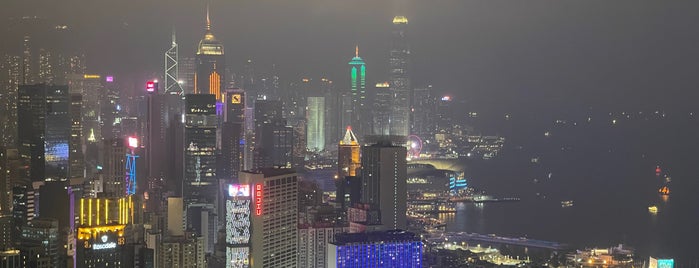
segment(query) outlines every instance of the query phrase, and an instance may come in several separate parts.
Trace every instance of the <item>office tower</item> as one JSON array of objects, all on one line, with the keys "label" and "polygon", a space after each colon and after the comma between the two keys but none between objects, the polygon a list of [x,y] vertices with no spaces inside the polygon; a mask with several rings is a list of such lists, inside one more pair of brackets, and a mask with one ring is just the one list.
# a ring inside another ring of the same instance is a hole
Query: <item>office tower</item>
[{"label": "office tower", "polygon": [[219,228],[218,223],[219,225],[217,209],[214,203],[192,202],[188,203],[185,203],[185,230],[193,233],[202,238],[203,238],[204,251],[208,254],[213,253],[215,244],[217,240]]},{"label": "office tower", "polygon": [[449,133],[452,129],[454,125],[452,118],[453,109],[452,105],[453,101],[450,96],[444,96],[436,101],[435,113],[436,125],[436,130],[441,132],[445,132]]},{"label": "office tower", "polygon": [[419,237],[412,233],[400,230],[377,232],[339,234],[335,236],[335,241],[328,245],[327,267],[331,268],[340,267],[354,268],[365,267],[406,267],[417,268],[422,267],[422,255],[423,245]]},{"label": "office tower", "polygon": [[37,218],[22,227],[22,233],[18,247],[23,259],[27,260],[27,267],[57,267],[59,262],[59,230],[58,221],[54,219],[41,219]]},{"label": "office tower", "polygon": [[133,248],[132,244],[134,239],[133,227],[136,205],[131,195],[126,197],[92,198],[79,198],[79,216],[76,241],[76,267],[133,267]]},{"label": "office tower", "polygon": [[225,93],[223,108],[223,122],[221,125],[221,155],[218,173],[220,179],[230,179],[237,178],[238,171],[242,169],[242,162],[244,141],[243,136],[244,132],[245,114],[245,92],[240,89],[228,89]]},{"label": "office tower", "polygon": [[297,267],[298,251],[297,247],[298,201],[298,176],[292,169],[280,169],[266,168],[253,171],[241,172],[240,180],[241,184],[249,184],[252,189],[252,211],[251,224],[252,228],[251,237],[251,258],[250,267]]},{"label": "office tower", "polygon": [[361,166],[360,157],[360,145],[356,137],[353,132],[351,127],[348,126],[345,134],[343,139],[339,142],[338,147],[338,177],[342,178],[349,176],[358,176],[358,173]]},{"label": "office tower", "polygon": [[430,85],[422,88],[415,88],[413,91],[411,113],[411,133],[423,138],[431,138],[435,127],[434,116],[435,99],[432,86]]},{"label": "office tower", "polygon": [[39,55],[38,78],[38,83],[54,84],[55,73],[53,73],[52,60],[52,54],[48,51],[43,48],[39,50]]},{"label": "office tower", "polygon": [[358,45],[355,50],[355,57],[353,57],[349,63],[350,67],[350,89],[352,105],[351,125],[355,127],[361,137],[362,136],[368,133],[369,124],[368,115],[368,106],[367,101],[368,101],[366,89],[366,69],[365,64],[361,57],[360,58]]},{"label": "office tower", "polygon": [[125,195],[126,191],[125,177],[126,171],[126,154],[128,153],[127,142],[122,138],[120,139],[104,140],[104,160],[102,173],[103,191],[106,196],[115,197],[120,197]]},{"label": "office tower", "polygon": [[0,145],[0,215],[7,215],[12,213],[12,182],[10,160],[8,155],[9,151],[4,147]]},{"label": "office tower", "polygon": [[188,267],[207,267],[204,250],[204,238],[200,237],[192,233],[186,233],[182,236],[165,238],[162,243],[159,258],[162,262],[159,268]]},{"label": "office tower", "polygon": [[22,85],[34,84],[32,63],[33,61],[32,59],[31,39],[29,35],[25,35],[23,41],[22,69],[21,78],[22,76],[21,83]]},{"label": "office tower", "polygon": [[182,83],[180,86],[183,88],[183,94],[193,94],[195,85],[195,77],[197,65],[196,62],[196,58],[192,57],[179,57],[178,66],[178,76]]},{"label": "office tower", "polygon": [[398,136],[408,136],[410,128],[409,118],[410,116],[410,103],[411,87],[409,69],[410,52],[405,34],[405,32],[408,21],[404,16],[396,16],[393,20],[392,43],[389,60],[390,70],[390,90],[393,96],[392,97],[390,124],[390,134]]},{"label": "office tower", "polygon": [[72,74],[67,77],[68,87],[71,94],[78,94],[82,96],[81,118],[82,118],[81,124],[83,134],[82,143],[84,158],[84,166],[88,177],[98,173],[97,167],[100,159],[99,145],[103,139],[102,132],[103,123],[102,110],[102,106],[105,101],[106,90],[102,83],[102,76],[94,74]]},{"label": "office tower", "polygon": [[216,177],[216,128],[217,124],[216,111],[216,101],[214,95],[206,94],[190,94],[185,96],[185,124],[184,145],[185,149],[184,162],[184,176],[183,196],[186,204],[195,202],[211,203],[215,202],[215,198],[217,182]]},{"label": "office tower", "polygon": [[82,148],[83,140],[82,115],[81,117],[82,105],[82,95],[72,93],[74,94],[70,94],[71,100],[70,114],[71,120],[71,133],[69,145],[69,160],[70,164],[69,169],[69,178],[85,178],[85,170],[83,150]]},{"label": "office tower", "polygon": [[212,94],[218,102],[222,97],[222,89],[225,83],[225,66],[224,47],[222,43],[216,39],[211,30],[211,22],[209,16],[209,11],[207,6],[207,20],[205,36],[199,43],[196,55],[196,73],[194,78],[195,82],[194,89],[195,94]]},{"label": "office tower", "polygon": [[172,37],[172,41],[171,48],[166,51],[165,56],[165,93],[170,94],[183,95],[183,90],[179,76],[179,66],[178,49],[178,45],[176,41],[176,36],[173,30]]},{"label": "office tower", "polygon": [[67,86],[50,86],[42,84],[36,85],[24,85],[19,87],[18,122],[18,134],[22,156],[30,161],[31,181],[58,180],[64,180],[68,179],[69,159],[69,143],[71,131],[70,102],[70,97]]},{"label": "office tower", "polygon": [[306,149],[311,152],[319,152],[325,150],[325,97],[308,97],[308,102],[306,114],[306,127],[307,125],[306,134]]},{"label": "office tower", "polygon": [[298,267],[315,268],[326,268],[326,262],[328,251],[328,243],[333,242],[336,235],[348,232],[350,228],[328,223],[316,223],[314,224],[308,224],[299,226],[298,237],[299,237],[298,248],[299,252],[298,257]]},{"label": "office tower", "polygon": [[291,166],[294,137],[293,128],[286,125],[286,120],[282,116],[281,101],[271,100],[262,100],[255,101],[255,112],[254,116],[255,132],[255,136],[253,148],[253,169],[280,166],[284,167]]},{"label": "office tower", "polygon": [[250,184],[229,184],[226,193],[226,210],[225,217],[226,227],[225,225],[226,235],[225,241],[226,247],[226,267],[233,268],[238,268],[249,267],[250,263],[250,244],[252,207],[251,206],[252,202]]},{"label": "office tower", "polygon": [[179,236],[184,236],[184,216],[183,211],[184,205],[182,197],[168,197],[167,202],[167,211],[166,232],[166,236],[172,236],[174,237]]},{"label": "office tower", "polygon": [[390,131],[391,121],[390,122],[392,108],[391,107],[393,99],[393,94],[390,88],[390,84],[386,82],[384,83],[377,83],[375,87],[374,94],[374,100],[372,112],[373,114],[373,134],[378,135],[385,136],[390,135]]},{"label": "office tower", "polygon": [[362,166],[361,177],[362,182],[361,197],[361,202],[369,205],[380,210],[380,215],[381,223],[391,229],[405,229],[407,224],[406,212],[407,208],[407,178],[406,147],[394,145],[388,140],[384,138],[373,144],[362,147],[362,158],[361,162]]},{"label": "office tower", "polygon": [[21,58],[18,56],[5,55],[2,62],[0,62],[0,145],[9,146],[15,145],[17,140],[17,95],[21,77]]}]

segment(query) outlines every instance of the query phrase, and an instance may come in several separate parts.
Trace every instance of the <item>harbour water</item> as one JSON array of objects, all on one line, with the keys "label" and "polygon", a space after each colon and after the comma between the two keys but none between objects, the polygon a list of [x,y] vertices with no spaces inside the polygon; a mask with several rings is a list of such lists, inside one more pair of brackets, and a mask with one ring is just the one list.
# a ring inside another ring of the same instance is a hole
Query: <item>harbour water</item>
[{"label": "harbour water", "polygon": [[[500,196],[516,196],[521,198],[520,202],[473,204],[458,204],[456,214],[443,215],[448,231],[461,231],[557,241],[579,247],[608,247],[623,243],[635,248],[638,256],[646,258],[651,255],[674,257],[678,265],[693,265],[699,262],[699,141],[699,121],[686,113],[663,117],[633,117],[613,123],[607,118],[589,122],[558,124],[537,124],[529,122],[505,122],[509,130],[506,146],[497,158],[488,160],[465,160],[470,168],[470,185]],[[655,175],[657,164],[671,176],[671,195],[666,200],[657,192],[663,180]],[[563,208],[560,201],[573,200],[573,206]],[[658,206],[658,214],[649,213],[648,206]],[[539,158],[534,164],[532,158]]]}]

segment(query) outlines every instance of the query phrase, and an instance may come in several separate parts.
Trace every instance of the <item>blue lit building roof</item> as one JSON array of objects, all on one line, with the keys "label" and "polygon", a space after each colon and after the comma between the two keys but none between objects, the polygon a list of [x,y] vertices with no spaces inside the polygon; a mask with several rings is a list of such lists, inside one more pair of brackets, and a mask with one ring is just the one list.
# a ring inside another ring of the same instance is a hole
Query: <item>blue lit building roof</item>
[{"label": "blue lit building roof", "polygon": [[381,243],[400,242],[416,242],[421,241],[420,238],[413,233],[402,230],[391,230],[387,231],[381,231],[362,233],[344,233],[335,235],[335,241],[331,244],[338,245],[361,244]]}]

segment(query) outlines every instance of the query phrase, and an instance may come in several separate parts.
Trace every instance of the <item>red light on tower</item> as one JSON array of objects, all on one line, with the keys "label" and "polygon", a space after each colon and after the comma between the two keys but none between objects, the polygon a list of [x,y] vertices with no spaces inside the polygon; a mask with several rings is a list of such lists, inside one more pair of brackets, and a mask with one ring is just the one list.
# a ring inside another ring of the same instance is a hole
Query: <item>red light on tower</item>
[{"label": "red light on tower", "polygon": [[148,81],[146,84],[146,91],[150,93],[156,92],[158,87],[158,84],[157,80],[153,80],[155,81]]},{"label": "red light on tower", "polygon": [[138,146],[138,139],[135,137],[128,137],[128,144],[130,148],[137,148]]}]

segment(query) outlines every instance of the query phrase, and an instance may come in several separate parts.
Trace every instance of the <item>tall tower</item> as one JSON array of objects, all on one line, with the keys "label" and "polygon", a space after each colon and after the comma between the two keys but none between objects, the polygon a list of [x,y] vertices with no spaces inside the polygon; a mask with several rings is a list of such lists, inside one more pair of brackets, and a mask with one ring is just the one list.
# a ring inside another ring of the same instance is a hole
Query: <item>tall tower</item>
[{"label": "tall tower", "polygon": [[176,35],[173,30],[172,39],[172,43],[171,48],[166,51],[165,56],[165,93],[172,94],[183,95],[183,89],[180,84],[179,75],[179,66],[178,49],[178,45],[176,41]]},{"label": "tall tower", "polygon": [[389,65],[390,63],[390,90],[393,95],[390,122],[390,135],[407,136],[409,133],[410,104],[411,86],[409,72],[409,60],[410,52],[405,34],[406,27],[408,23],[407,17],[402,16],[396,16],[393,20],[392,45],[390,52]]},{"label": "tall tower", "polygon": [[343,178],[347,176],[357,176],[358,171],[361,166],[360,157],[360,146],[356,137],[352,131],[352,128],[348,126],[344,138],[339,142],[338,151],[338,174],[339,178]]},{"label": "tall tower", "polygon": [[194,79],[195,86],[194,89],[195,94],[211,94],[215,96],[217,101],[220,102],[222,98],[222,89],[224,85],[225,71],[225,66],[224,47],[222,43],[216,39],[211,30],[211,23],[209,15],[209,10],[207,5],[206,30],[204,38],[200,41],[196,55],[196,71]]},{"label": "tall tower", "polygon": [[381,223],[389,229],[405,229],[407,225],[406,211],[407,211],[406,201],[407,191],[407,167],[406,156],[407,152],[405,147],[393,145],[391,141],[387,140],[381,140],[375,144],[362,147],[361,199],[360,197],[361,202],[379,208]]},{"label": "tall tower", "polygon": [[359,55],[359,49],[356,45],[355,52],[355,57],[353,57],[349,63],[350,67],[350,74],[351,80],[350,82],[352,106],[352,125],[359,129],[360,136],[367,133],[367,128],[366,123],[368,122],[366,108],[367,108],[366,83],[365,75],[366,71],[365,63]]}]

